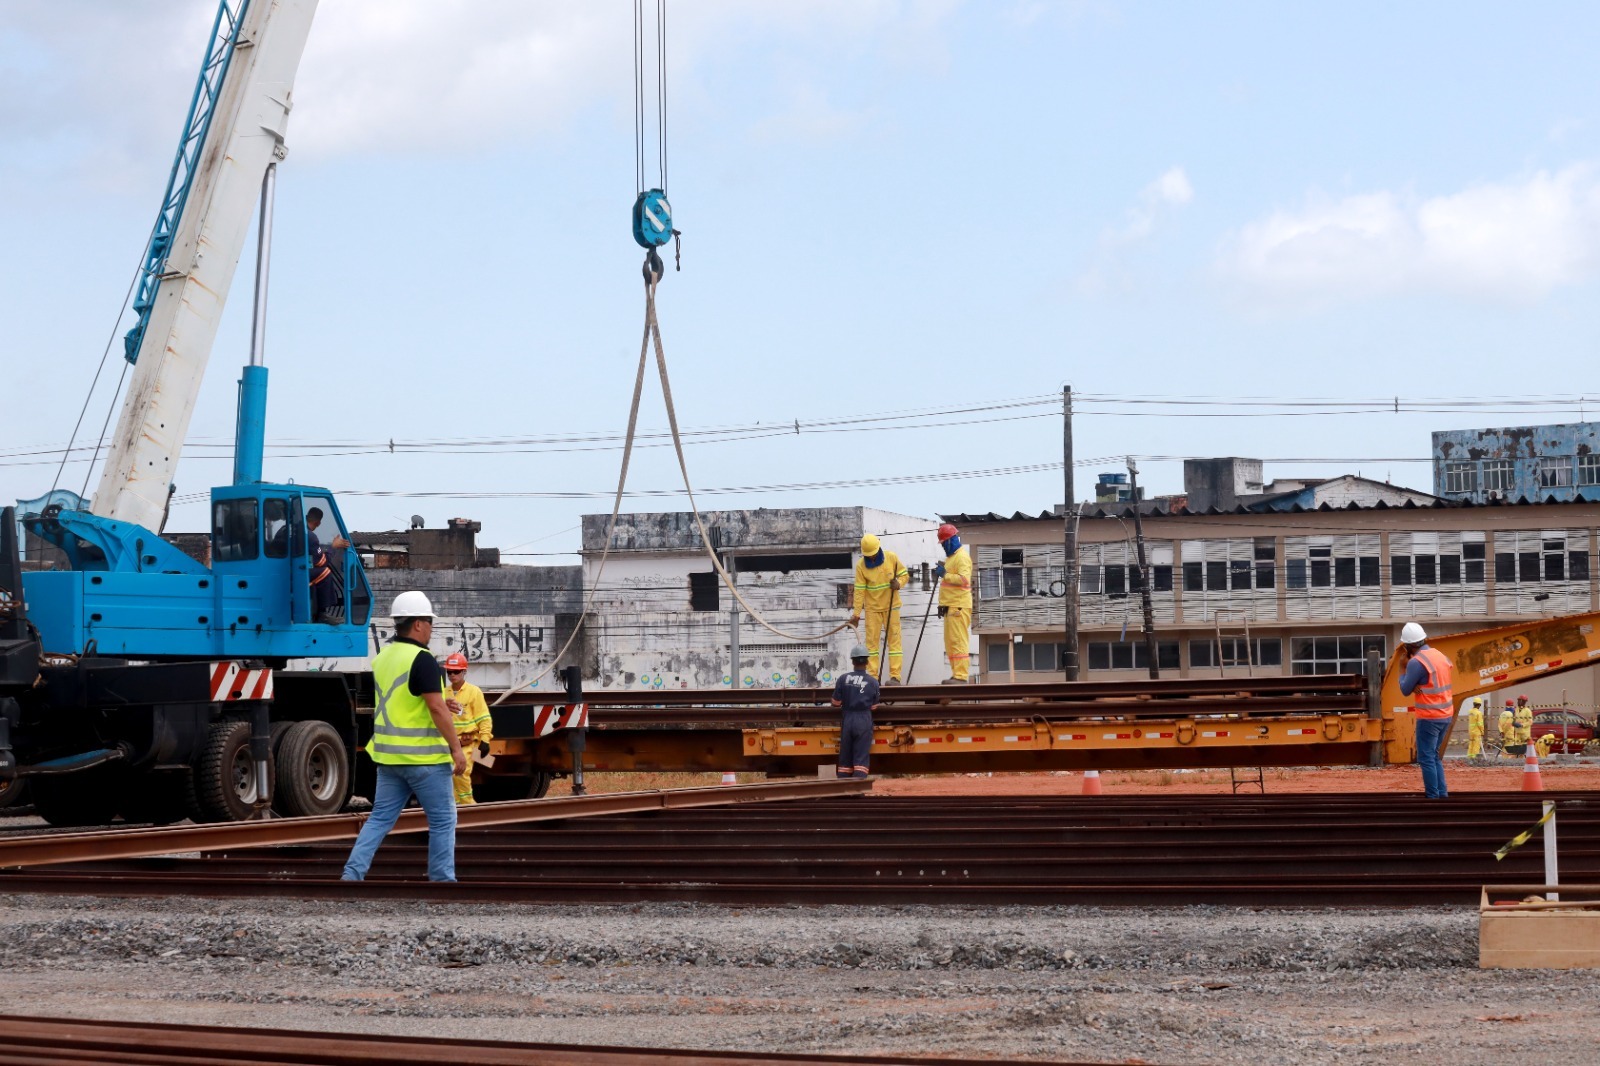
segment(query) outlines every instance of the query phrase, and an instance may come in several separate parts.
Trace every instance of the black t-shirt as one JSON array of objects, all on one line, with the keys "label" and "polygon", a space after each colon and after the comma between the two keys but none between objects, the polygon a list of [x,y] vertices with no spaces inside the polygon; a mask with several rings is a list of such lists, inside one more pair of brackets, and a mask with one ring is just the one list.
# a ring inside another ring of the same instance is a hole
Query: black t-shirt
[{"label": "black t-shirt", "polygon": [[412,644],[424,649],[413,660],[409,675],[408,690],[413,695],[422,696],[430,693],[441,693],[444,679],[444,673],[437,660],[425,646],[414,640],[407,638],[397,638],[398,642]]},{"label": "black t-shirt", "polygon": [[874,705],[879,702],[879,682],[869,673],[863,670],[854,670],[838,677],[832,699],[840,704],[842,712],[858,711],[870,713]]}]

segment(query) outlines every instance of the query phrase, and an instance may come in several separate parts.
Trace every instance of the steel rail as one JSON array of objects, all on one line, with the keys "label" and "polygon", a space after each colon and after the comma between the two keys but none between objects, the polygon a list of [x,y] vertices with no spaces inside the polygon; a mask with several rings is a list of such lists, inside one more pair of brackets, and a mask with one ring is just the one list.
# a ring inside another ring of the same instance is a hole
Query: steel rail
[{"label": "steel rail", "polygon": [[[229,848],[296,845],[355,839],[369,814],[363,813],[249,822],[51,834],[0,840],[0,868],[121,858],[149,857]],[[548,820],[859,793],[871,788],[870,780],[791,780],[716,787],[630,792],[479,804],[457,808],[458,830]],[[426,832],[426,814],[419,809],[402,812],[393,833]]]},{"label": "steel rail", "polygon": [[[1208,697],[1202,699],[1128,702],[1060,701],[932,704],[916,703],[891,705],[874,711],[875,725],[911,725],[945,723],[997,723],[1043,719],[1104,719],[1247,718],[1260,715],[1289,716],[1300,714],[1319,717],[1329,714],[1363,714],[1367,708],[1364,695],[1302,695],[1281,697],[1257,696],[1226,701]],[[630,727],[691,728],[698,725],[753,728],[762,725],[837,723],[839,710],[825,705],[706,707],[590,706],[588,727],[598,729]]]},{"label": "steel rail", "polygon": [[[1366,679],[1358,674],[1336,675],[1284,675],[1268,677],[1188,678],[1110,682],[988,683],[965,686],[915,685],[885,687],[881,693],[885,706],[904,704],[960,705],[1000,702],[1177,699],[1200,697],[1366,694]],[[780,689],[598,689],[584,692],[584,702],[592,709],[603,707],[798,706],[828,705],[832,687],[792,687]],[[553,703],[550,693],[520,692],[504,698],[504,705]]]},{"label": "steel rail", "polygon": [[[851,1055],[708,1051],[376,1035],[272,1029],[42,1018],[0,1014],[0,1064],[128,1063],[197,1066],[276,1066],[293,1063],[318,1063],[336,1066],[522,1066],[832,1066],[848,1064],[874,1066],[948,1066],[950,1059],[891,1055]],[[1053,1066],[1105,1066],[1101,1064],[1057,1060]],[[985,1059],[1001,1066],[1022,1060]],[[1039,1060],[1027,1060],[1040,1066],[1053,1065]]]},{"label": "steel rail", "polygon": [[1417,797],[1387,795],[1124,797],[1104,805],[1084,797],[854,797],[747,808],[683,810],[463,832],[458,841],[459,884],[436,886],[412,880],[424,866],[416,838],[386,845],[362,886],[339,883],[342,849],[314,846],[216,853],[203,859],[103,862],[0,874],[0,890],[91,894],[385,898],[464,902],[625,902],[671,900],[748,904],[871,902],[902,904],[1081,904],[1181,903],[1368,905],[1379,902],[1473,902],[1486,881],[1539,880],[1543,855],[1528,847],[1497,863],[1492,851],[1535,820],[1541,799],[1556,798],[1563,816],[1563,868],[1570,878],[1600,880],[1600,806],[1592,794],[1465,794],[1460,804],[1430,804]]}]

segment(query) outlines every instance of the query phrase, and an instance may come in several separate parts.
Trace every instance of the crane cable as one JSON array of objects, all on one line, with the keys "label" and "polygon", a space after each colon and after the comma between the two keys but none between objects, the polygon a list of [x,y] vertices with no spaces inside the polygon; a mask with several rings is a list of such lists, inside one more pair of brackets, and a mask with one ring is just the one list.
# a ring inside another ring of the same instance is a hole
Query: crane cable
[{"label": "crane cable", "polygon": [[[808,643],[826,638],[849,627],[848,621],[819,634],[805,635],[789,632],[772,624],[743,597],[720,560],[695,501],[676,413],[656,311],[656,290],[665,269],[656,248],[679,235],[671,226],[670,208],[665,199],[667,179],[665,45],[665,0],[657,0],[657,120],[659,144],[659,188],[651,190],[644,189],[644,51],[643,0],[634,0],[636,181],[638,193],[634,213],[634,239],[647,250],[643,271],[646,289],[645,326],[636,373],[617,487],[594,580],[571,633],[547,665],[533,677],[507,689],[494,701],[496,707],[516,692],[531,688],[550,673],[573,645],[591,611],[613,543],[635,439],[646,368],[652,342],[673,445],[701,541],[714,568],[738,605],[759,625],[783,639]],[[641,215],[641,207],[658,213]]]},{"label": "crane cable", "polygon": [[756,623],[781,638],[799,642],[812,642],[826,638],[849,627],[848,621],[819,634],[801,635],[781,629],[770,622],[742,596],[719,557],[696,504],[679,429],[656,311],[656,289],[660,273],[653,274],[646,268],[646,340],[653,339],[658,372],[670,430],[691,511],[708,557],[730,593]]}]

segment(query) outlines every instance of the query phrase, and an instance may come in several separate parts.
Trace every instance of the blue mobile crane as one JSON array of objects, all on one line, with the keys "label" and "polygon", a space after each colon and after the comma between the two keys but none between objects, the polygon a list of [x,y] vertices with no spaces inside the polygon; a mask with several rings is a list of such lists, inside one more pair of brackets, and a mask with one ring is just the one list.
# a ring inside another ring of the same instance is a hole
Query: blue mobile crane
[{"label": "blue mobile crane", "polygon": [[[284,671],[289,659],[365,656],[372,608],[370,587],[332,494],[325,489],[262,480],[268,374],[263,359],[273,191],[297,69],[316,7],[315,0],[221,0],[162,206],[147,246],[123,348],[132,379],[92,503],[53,491],[50,505],[22,517],[19,525],[66,560],[60,569],[21,572],[16,520],[8,509],[0,536],[0,786],[22,777],[40,814],[55,825],[83,825],[111,821],[238,820],[261,814],[269,804],[285,814],[330,814],[345,805],[354,783],[366,674]],[[260,228],[251,355],[240,379],[233,483],[212,490],[209,566],[161,538],[177,461],[224,305],[259,200]]]}]

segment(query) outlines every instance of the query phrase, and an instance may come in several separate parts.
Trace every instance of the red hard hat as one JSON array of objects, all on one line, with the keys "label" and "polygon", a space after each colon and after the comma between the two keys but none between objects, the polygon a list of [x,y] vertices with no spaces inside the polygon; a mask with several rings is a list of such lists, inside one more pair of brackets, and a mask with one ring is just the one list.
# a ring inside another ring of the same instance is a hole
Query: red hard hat
[{"label": "red hard hat", "polygon": [[446,657],[442,665],[446,671],[465,671],[468,667],[468,660],[461,652],[455,652]]},{"label": "red hard hat", "polygon": [[940,525],[937,532],[937,539],[941,542],[959,534],[959,530],[952,524],[947,522]]}]

